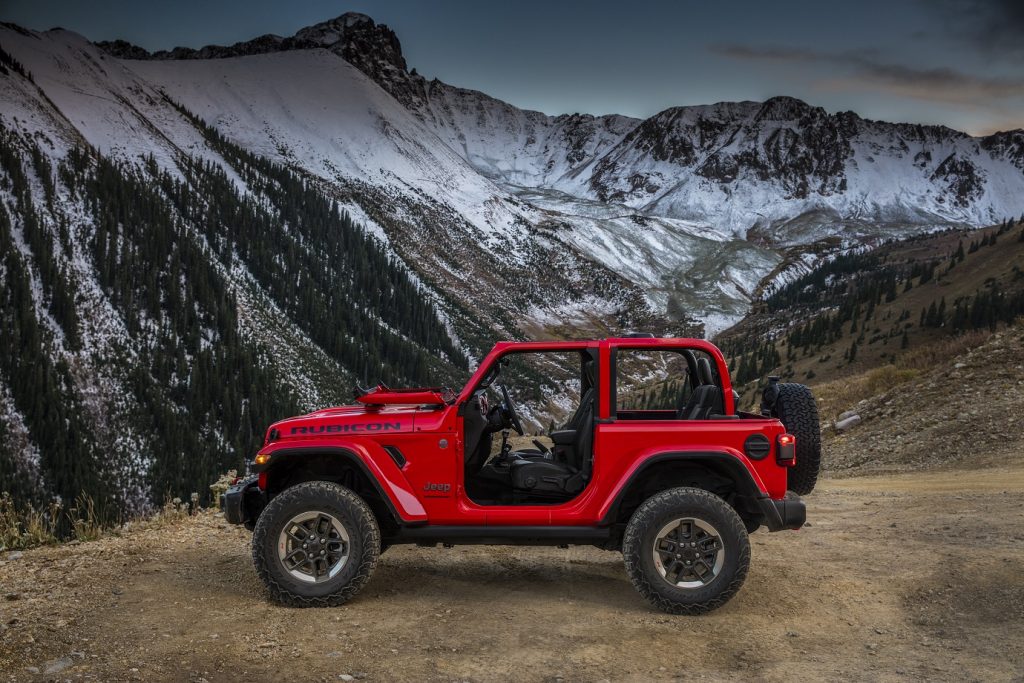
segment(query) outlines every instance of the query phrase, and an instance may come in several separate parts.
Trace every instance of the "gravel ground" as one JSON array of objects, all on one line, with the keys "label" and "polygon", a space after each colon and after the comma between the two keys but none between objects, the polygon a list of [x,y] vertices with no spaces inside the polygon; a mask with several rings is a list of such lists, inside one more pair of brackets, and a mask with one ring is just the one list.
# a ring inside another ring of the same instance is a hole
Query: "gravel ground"
[{"label": "gravel ground", "polygon": [[248,532],[226,525],[211,513],[94,542],[33,550],[0,561],[0,680],[199,681],[490,680],[559,681],[718,679],[749,680],[1023,680],[1024,660],[1024,469],[1015,466],[968,471],[827,480],[808,498],[810,526],[798,532],[754,533],[752,570],[740,594],[719,611],[700,617],[669,616],[651,610],[628,583],[619,554],[590,548],[392,548],[384,556],[368,586],[353,602],[338,609],[302,610],[279,607],[266,601],[251,565]]}]

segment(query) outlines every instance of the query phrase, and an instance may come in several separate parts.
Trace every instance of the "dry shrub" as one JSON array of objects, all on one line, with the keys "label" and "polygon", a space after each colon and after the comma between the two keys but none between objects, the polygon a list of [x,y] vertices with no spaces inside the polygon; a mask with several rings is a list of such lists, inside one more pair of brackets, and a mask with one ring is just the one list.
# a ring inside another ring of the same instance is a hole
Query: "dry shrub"
[{"label": "dry shrub", "polygon": [[188,517],[190,512],[190,504],[184,501],[179,497],[172,497],[168,496],[165,500],[165,502],[158,516],[164,521],[177,521]]},{"label": "dry shrub", "polygon": [[895,387],[917,377],[921,370],[909,368],[901,368],[891,365],[886,365],[868,372],[865,381],[865,387],[871,396],[884,393]]},{"label": "dry shrub", "polygon": [[225,493],[237,478],[237,470],[229,470],[228,472],[220,476],[217,481],[210,485],[214,508],[220,510],[220,498],[221,494]]},{"label": "dry shrub", "polygon": [[30,504],[17,506],[7,492],[0,495],[0,549],[24,549],[57,543],[71,539],[82,541],[97,540],[112,528],[100,515],[92,498],[84,494],[77,498],[73,507],[65,511],[59,502],[51,502],[45,509],[37,510]]},{"label": "dry shrub", "polygon": [[0,549],[5,549],[14,548],[20,538],[20,522],[12,500],[8,494],[6,493],[0,495]]},{"label": "dry shrub", "polygon": [[992,336],[992,332],[986,329],[972,331],[939,340],[927,345],[909,350],[898,359],[897,363],[899,368],[922,369],[927,369],[932,367],[951,364],[960,356],[982,345]]},{"label": "dry shrub", "polygon": [[840,413],[853,409],[858,402],[887,392],[900,385],[913,379],[931,368],[949,366],[956,362],[957,358],[978,347],[988,340],[992,333],[987,330],[980,330],[942,339],[909,351],[900,356],[895,363],[873,369],[859,375],[846,377],[816,386],[814,392],[818,399],[823,422],[835,420]]},{"label": "dry shrub", "polygon": [[68,517],[71,524],[72,536],[79,541],[85,541],[98,540],[109,530],[110,526],[105,524],[98,512],[94,501],[90,496],[83,494],[76,499],[75,506],[68,511]]},{"label": "dry shrub", "polygon": [[55,502],[50,504],[46,510],[36,510],[31,504],[19,508],[7,492],[0,494],[0,550],[24,549],[37,546],[55,543],[59,540],[57,531],[62,506]]},{"label": "dry shrub", "polygon": [[914,368],[899,368],[893,365],[886,365],[855,376],[833,381],[815,387],[814,392],[818,399],[819,407],[823,421],[832,421],[841,413],[850,409],[860,401],[886,392],[917,377],[921,371]]},{"label": "dry shrub", "polygon": [[19,550],[71,540],[92,541],[137,525],[159,527],[165,523],[178,521],[201,513],[199,493],[192,493],[188,502],[168,495],[162,508],[153,517],[136,519],[126,522],[113,520],[111,516],[105,514],[90,496],[83,494],[76,498],[74,505],[66,510],[57,502],[50,503],[45,509],[37,510],[29,504],[18,506],[8,492],[0,494],[0,550]]}]

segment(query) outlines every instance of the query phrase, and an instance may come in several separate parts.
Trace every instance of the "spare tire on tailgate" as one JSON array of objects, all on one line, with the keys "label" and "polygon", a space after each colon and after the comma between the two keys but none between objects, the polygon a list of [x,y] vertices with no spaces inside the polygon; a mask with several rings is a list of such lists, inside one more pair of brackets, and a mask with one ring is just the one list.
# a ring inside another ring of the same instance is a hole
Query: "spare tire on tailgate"
[{"label": "spare tire on tailgate", "polygon": [[780,383],[771,385],[764,391],[764,398],[773,415],[781,421],[788,432],[796,437],[796,463],[788,472],[788,489],[800,495],[807,495],[813,491],[819,474],[821,459],[821,438],[819,417],[815,400],[809,388],[803,385],[794,383]]}]

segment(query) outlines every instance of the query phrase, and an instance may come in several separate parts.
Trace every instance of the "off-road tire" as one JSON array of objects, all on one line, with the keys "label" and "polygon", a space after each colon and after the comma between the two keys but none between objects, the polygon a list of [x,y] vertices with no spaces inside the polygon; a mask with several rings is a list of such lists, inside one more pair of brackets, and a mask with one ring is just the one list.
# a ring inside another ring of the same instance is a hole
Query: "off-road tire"
[{"label": "off-road tire", "polygon": [[778,397],[774,406],[774,411],[789,433],[796,437],[796,463],[788,472],[788,489],[800,495],[807,495],[813,491],[819,474],[821,461],[821,436],[819,416],[815,400],[809,388],[803,385],[794,383],[779,383],[778,388]]},{"label": "off-road tire", "polygon": [[[252,549],[255,568],[271,597],[282,604],[295,607],[324,607],[341,605],[353,597],[369,579],[379,558],[381,541],[379,527],[371,510],[357,494],[341,485],[324,481],[308,481],[289,488],[271,500],[258,519],[254,532]],[[326,512],[341,521],[349,535],[349,557],[339,574],[322,583],[307,583],[295,578],[287,571],[278,555],[277,544],[284,525],[296,515],[309,511]]]},{"label": "off-road tire", "polygon": [[[651,497],[636,510],[626,527],[622,550],[627,573],[637,591],[654,606],[668,613],[694,615],[706,613],[723,605],[740,589],[748,572],[750,560],[750,544],[744,523],[735,510],[719,497],[702,489],[684,487],[666,490]],[[725,549],[725,560],[719,574],[706,585],[698,588],[679,588],[669,583],[656,569],[653,554],[657,534],[664,525],[679,517],[690,517],[710,523],[719,533]]]}]

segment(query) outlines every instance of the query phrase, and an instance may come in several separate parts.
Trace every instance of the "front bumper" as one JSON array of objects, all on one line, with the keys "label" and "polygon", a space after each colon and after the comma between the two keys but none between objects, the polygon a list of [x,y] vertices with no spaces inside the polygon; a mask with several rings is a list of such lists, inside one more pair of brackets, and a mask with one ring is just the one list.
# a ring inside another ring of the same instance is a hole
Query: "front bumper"
[{"label": "front bumper", "polygon": [[800,529],[806,521],[806,507],[803,501],[797,497],[777,500],[767,497],[758,499],[758,503],[764,518],[764,523],[770,531],[777,531],[785,529]]},{"label": "front bumper", "polygon": [[258,487],[258,477],[254,476],[238,482],[230,487],[220,498],[220,506],[228,523],[235,524],[245,524],[249,526],[255,523],[255,519],[258,513],[254,514],[255,504],[263,500],[263,494]]}]

